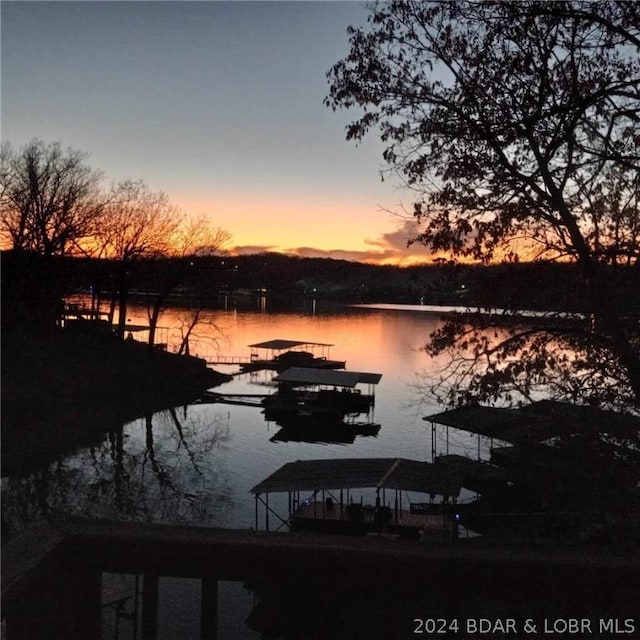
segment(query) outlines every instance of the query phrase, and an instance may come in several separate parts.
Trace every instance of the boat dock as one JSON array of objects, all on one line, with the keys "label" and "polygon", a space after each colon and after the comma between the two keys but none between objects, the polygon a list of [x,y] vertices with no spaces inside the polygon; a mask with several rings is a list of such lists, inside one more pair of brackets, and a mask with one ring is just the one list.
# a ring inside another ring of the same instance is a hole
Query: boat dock
[{"label": "boat dock", "polygon": [[[462,485],[462,478],[456,470],[446,466],[399,458],[350,458],[344,459],[309,460],[292,462],[284,465],[251,489],[255,499],[255,527],[259,526],[259,504],[264,505],[265,529],[270,529],[270,515],[276,517],[281,526],[286,525],[293,531],[309,531],[363,535],[369,533],[388,533],[409,538],[418,538],[426,532],[435,530],[446,537],[457,537],[458,531],[455,507]],[[288,493],[288,514],[284,517],[269,506],[269,493]],[[352,500],[351,490],[375,489],[376,495],[375,506]],[[403,492],[429,495],[428,502],[403,504]],[[387,500],[387,490],[393,491],[393,502]],[[441,496],[441,503],[433,502],[435,496]],[[310,493],[309,497],[301,499],[301,493]]]},{"label": "boat dock", "polygon": [[[343,423],[346,416],[365,413],[369,415],[369,422],[372,422],[372,413],[375,402],[374,389],[381,379],[382,374],[299,367],[291,367],[272,379],[278,384],[278,391],[264,400],[266,419],[278,421],[302,417],[312,421],[335,424]],[[356,386],[362,383],[368,385],[367,394]]]},{"label": "boat dock", "polygon": [[323,369],[343,369],[347,362],[329,359],[329,351],[333,344],[316,342],[285,339],[274,339],[249,345],[251,352],[248,363],[240,365],[243,371],[249,371],[265,369],[272,369],[280,372],[294,366]]},{"label": "boat dock", "polygon": [[[640,421],[638,417],[591,407],[550,400],[542,400],[514,409],[469,405],[425,417],[431,424],[432,459],[437,465],[457,469],[462,476],[463,487],[479,494],[478,500],[460,511],[461,522],[482,534],[551,541],[573,541],[596,540],[617,535],[631,538],[638,525],[637,512],[625,506],[637,498],[638,466],[637,449],[624,443],[634,440],[640,432]],[[477,435],[477,459],[449,454],[449,432],[451,428]],[[445,450],[441,456],[437,450],[436,428],[445,428]],[[610,508],[620,495],[626,501],[624,507]],[[490,446],[481,452],[481,438]]]},{"label": "boat dock", "polygon": [[490,407],[478,405],[464,406],[427,416],[422,419],[431,423],[432,447],[432,461],[436,456],[436,430],[438,425],[446,427],[446,454],[449,446],[448,431],[450,427],[478,435],[478,459],[480,459],[480,437],[488,439],[492,450],[495,441],[509,445],[530,447],[558,437],[568,437],[583,434],[607,434],[619,437],[640,432],[640,418],[586,406],[548,400],[542,400],[516,409]]},{"label": "boat dock", "polygon": [[291,526],[293,531],[314,531],[320,533],[373,534],[377,533],[404,538],[423,538],[431,534],[447,535],[446,521],[437,513],[439,505],[434,505],[433,513],[419,513],[410,509],[399,510],[391,515],[390,522],[384,522],[384,513],[392,513],[383,511],[373,505],[351,504],[342,509],[334,504],[328,509],[325,502],[314,500],[299,507],[293,516]]},{"label": "boat dock", "polygon": [[330,349],[334,344],[286,339],[274,339],[248,345],[251,351],[249,355],[217,355],[206,358],[207,365],[238,365],[242,373],[264,370],[274,370],[280,372],[290,367],[295,366],[324,369],[342,369],[346,366],[346,361],[334,360],[329,357]]}]

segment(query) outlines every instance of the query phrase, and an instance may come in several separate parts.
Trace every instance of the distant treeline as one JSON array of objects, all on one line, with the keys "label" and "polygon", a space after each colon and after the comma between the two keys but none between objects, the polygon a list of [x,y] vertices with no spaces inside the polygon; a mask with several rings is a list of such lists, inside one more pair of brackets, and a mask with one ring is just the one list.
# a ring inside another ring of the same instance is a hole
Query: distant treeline
[{"label": "distant treeline", "polygon": [[[444,263],[410,267],[382,266],[322,258],[301,258],[272,253],[241,256],[214,256],[148,259],[138,262],[130,274],[132,294],[153,297],[170,282],[174,283],[167,301],[187,304],[212,305],[224,294],[239,295],[263,291],[270,295],[306,296],[346,302],[389,302],[413,304],[458,304],[542,310],[581,311],[582,307],[575,283],[577,269],[574,264],[526,263],[479,266]],[[116,261],[73,258],[49,258],[46,268],[50,277],[52,269],[57,275],[54,295],[93,291],[106,301],[117,289],[118,265]],[[610,287],[629,310],[640,310],[640,272],[637,268],[618,269],[611,271]],[[14,265],[10,251],[3,254],[3,278],[17,269],[26,271],[19,280],[26,283],[21,292],[11,287],[13,302],[38,292],[37,279],[32,256],[30,264]],[[3,286],[3,311],[8,302]]]}]

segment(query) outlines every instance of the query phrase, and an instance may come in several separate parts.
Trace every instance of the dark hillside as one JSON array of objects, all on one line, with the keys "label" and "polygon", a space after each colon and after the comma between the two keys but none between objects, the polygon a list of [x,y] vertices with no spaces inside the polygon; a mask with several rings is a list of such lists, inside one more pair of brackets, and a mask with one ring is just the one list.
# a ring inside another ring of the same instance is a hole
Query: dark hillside
[{"label": "dark hillside", "polygon": [[79,335],[69,330],[27,331],[15,329],[3,330],[2,380],[2,475],[24,470],[63,451],[89,442],[101,433],[118,429],[125,422],[141,415],[191,401],[199,396],[203,389],[219,384],[226,377],[209,370],[203,360],[170,354],[156,349],[150,352],[144,344],[117,340],[112,336]]}]

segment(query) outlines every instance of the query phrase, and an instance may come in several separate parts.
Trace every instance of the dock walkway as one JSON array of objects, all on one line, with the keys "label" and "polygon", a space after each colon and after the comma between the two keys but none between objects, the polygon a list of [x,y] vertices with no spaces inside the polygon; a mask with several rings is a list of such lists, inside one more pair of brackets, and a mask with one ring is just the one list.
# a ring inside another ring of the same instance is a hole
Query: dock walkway
[{"label": "dock walkway", "polygon": [[222,394],[209,391],[196,401],[196,404],[224,404],[245,406],[254,407],[263,407],[262,400],[270,394]]},{"label": "dock walkway", "polygon": [[219,355],[206,358],[207,365],[239,365],[248,364],[252,361],[250,356],[243,356],[231,355],[223,356]]}]

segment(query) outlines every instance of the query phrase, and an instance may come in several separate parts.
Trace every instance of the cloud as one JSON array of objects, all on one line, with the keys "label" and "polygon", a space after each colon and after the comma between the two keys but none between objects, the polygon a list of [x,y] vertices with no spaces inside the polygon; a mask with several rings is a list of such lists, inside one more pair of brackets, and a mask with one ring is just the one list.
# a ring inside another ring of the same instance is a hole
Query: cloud
[{"label": "cloud", "polygon": [[378,239],[366,239],[365,243],[372,247],[372,253],[377,252],[380,256],[380,260],[384,262],[402,265],[432,262],[436,258],[445,257],[439,252],[434,252],[431,248],[419,243],[409,243],[420,234],[420,227],[417,221],[412,219],[399,222],[394,230],[383,234]]},{"label": "cloud", "polygon": [[368,245],[380,247],[384,251],[392,251],[399,255],[406,256],[416,256],[433,257],[432,251],[426,246],[416,243],[409,245],[409,241],[413,240],[420,232],[419,224],[414,220],[405,220],[393,231],[385,233],[378,240],[365,240]]},{"label": "cloud", "polygon": [[240,246],[235,246],[229,250],[234,255],[244,255],[274,252],[278,251],[278,248],[274,245],[244,245]]},{"label": "cloud", "polygon": [[310,247],[297,247],[287,249],[285,253],[307,258],[330,258],[340,260],[344,260],[362,262],[376,262],[384,257],[384,252],[378,251],[364,251],[337,249],[327,250]]},{"label": "cloud", "polygon": [[326,250],[309,247],[299,247],[286,249],[285,253],[296,255],[300,257],[313,257],[338,259],[369,263],[406,265],[431,262],[437,256],[429,251],[427,247],[416,245],[407,248],[406,239],[400,247],[395,243],[400,239],[400,235],[387,239],[386,235],[392,236],[396,234],[386,234],[381,239],[365,242],[373,248],[369,250],[346,250],[340,249]]},{"label": "cloud", "polygon": [[413,220],[405,220],[394,230],[384,234],[377,239],[365,239],[365,244],[372,248],[368,250],[322,249],[306,246],[298,247],[282,248],[272,245],[250,245],[235,247],[231,252],[237,255],[242,255],[269,252],[276,252],[306,258],[325,258],[377,264],[385,264],[406,265],[424,263],[429,263],[442,255],[431,252],[429,248],[417,243],[408,246],[409,241],[417,236],[419,229],[417,222]]}]

